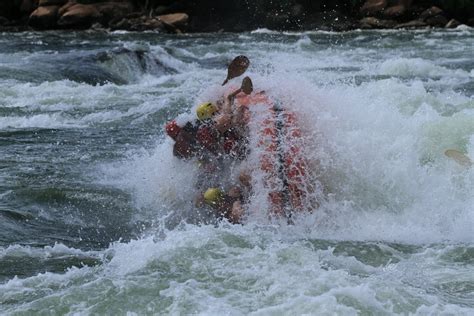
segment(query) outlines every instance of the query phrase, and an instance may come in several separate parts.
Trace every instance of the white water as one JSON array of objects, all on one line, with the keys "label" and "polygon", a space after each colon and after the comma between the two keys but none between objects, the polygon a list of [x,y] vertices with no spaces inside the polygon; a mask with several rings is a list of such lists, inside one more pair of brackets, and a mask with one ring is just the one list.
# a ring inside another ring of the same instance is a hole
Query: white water
[{"label": "white water", "polygon": [[[23,278],[12,278],[0,285],[1,311],[9,313],[46,313],[113,314],[136,313],[262,315],[287,314],[473,314],[474,309],[472,262],[474,238],[474,171],[461,166],[444,155],[444,150],[454,148],[474,158],[474,91],[460,88],[472,81],[473,70],[456,65],[471,58],[465,53],[465,43],[472,43],[472,30],[441,33],[449,36],[449,41],[437,34],[413,33],[419,50],[409,49],[387,33],[356,33],[354,38],[346,40],[333,33],[275,34],[262,31],[242,36],[241,41],[224,39],[210,43],[191,42],[184,47],[172,41],[149,48],[180,73],[161,77],[145,76],[137,82],[122,86],[110,84],[93,87],[64,80],[36,85],[16,83],[0,89],[4,106],[25,110],[9,118],[0,118],[0,128],[83,128],[115,123],[138,126],[160,111],[179,107],[184,119],[195,105],[219,93],[224,70],[204,68],[195,62],[185,63],[178,58],[212,58],[225,56],[229,60],[240,52],[248,55],[253,63],[249,72],[256,88],[264,90],[298,113],[308,141],[307,150],[325,195],[314,213],[296,216],[294,225],[265,220],[261,210],[252,213],[244,226],[222,223],[218,226],[178,224],[180,220],[193,219],[191,199],[196,192],[191,184],[196,178],[196,167],[176,159],[171,154],[171,141],[162,135],[161,126],[155,126],[155,137],[142,147],[126,150],[122,159],[97,163],[86,170],[96,184],[118,188],[130,194],[135,211],[131,220],[153,222],[142,238],[128,242],[117,241],[102,251],[85,251],[60,245],[34,249],[24,246],[11,246],[0,249],[0,258],[22,257],[51,258],[74,256],[99,258],[102,263],[94,267],[69,268],[65,273],[47,272]],[[369,45],[360,44],[375,37],[380,39]],[[168,55],[161,46],[174,50],[174,56]],[[463,38],[463,45],[456,46],[457,37]],[[258,36],[277,36],[270,40]],[[172,228],[166,225],[171,218]]]}]

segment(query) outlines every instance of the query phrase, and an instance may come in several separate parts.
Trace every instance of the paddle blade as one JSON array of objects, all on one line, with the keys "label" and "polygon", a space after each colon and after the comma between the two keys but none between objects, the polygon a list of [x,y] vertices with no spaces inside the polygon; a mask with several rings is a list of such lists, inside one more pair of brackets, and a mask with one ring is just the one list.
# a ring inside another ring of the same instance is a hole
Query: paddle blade
[{"label": "paddle blade", "polygon": [[445,155],[450,158],[451,158],[458,163],[463,166],[468,167],[472,166],[473,163],[472,163],[471,159],[462,153],[456,150],[450,149],[445,151]]},{"label": "paddle blade", "polygon": [[249,77],[245,77],[242,82],[241,90],[246,94],[248,95],[252,93],[253,91],[253,84],[250,78]]},{"label": "paddle blade", "polygon": [[234,59],[231,63],[228,68],[228,72],[227,77],[223,83],[222,85],[224,85],[230,80],[243,74],[247,69],[250,63],[249,59],[245,56],[241,55],[234,58]]}]

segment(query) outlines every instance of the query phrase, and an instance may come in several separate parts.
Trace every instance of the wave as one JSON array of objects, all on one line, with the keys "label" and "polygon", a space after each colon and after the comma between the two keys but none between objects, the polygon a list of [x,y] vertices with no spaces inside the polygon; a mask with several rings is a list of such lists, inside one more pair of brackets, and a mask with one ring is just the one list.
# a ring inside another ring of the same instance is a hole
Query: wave
[{"label": "wave", "polygon": [[456,70],[452,70],[445,67],[439,66],[429,61],[418,58],[399,58],[395,59],[390,59],[383,62],[380,66],[380,74],[387,75],[392,75],[405,77],[408,76],[437,77],[469,77],[469,73],[465,71],[457,69]]},{"label": "wave", "polygon": [[53,52],[44,51],[31,55],[19,62],[17,58],[7,58],[8,63],[3,63],[1,68],[0,79],[15,79],[20,81],[35,82],[69,80],[93,85],[111,83],[120,84],[124,84],[136,82],[142,78],[146,74],[158,77],[164,75],[176,73],[176,70],[172,67],[168,66],[159,59],[159,55],[151,54],[147,46],[136,46],[132,49],[121,47],[112,50],[87,52],[83,51],[74,51],[59,55]]}]

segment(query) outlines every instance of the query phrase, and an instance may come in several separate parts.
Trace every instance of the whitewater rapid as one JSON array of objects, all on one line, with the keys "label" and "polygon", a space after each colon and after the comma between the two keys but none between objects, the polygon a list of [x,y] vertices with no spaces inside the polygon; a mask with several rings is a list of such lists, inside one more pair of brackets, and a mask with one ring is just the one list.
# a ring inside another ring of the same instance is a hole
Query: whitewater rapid
[{"label": "whitewater rapid", "polygon": [[[474,172],[443,155],[446,149],[456,149],[474,159],[474,62],[472,55],[474,30],[464,27],[443,31],[325,32],[281,33],[264,30],[243,34],[165,36],[125,33],[103,35],[55,33],[2,34],[0,53],[0,144],[2,148],[0,183],[0,266],[0,312],[8,314],[52,313],[63,314],[259,314],[473,314],[474,302],[472,291],[474,262]],[[298,113],[307,142],[306,150],[323,193],[318,210],[295,216],[294,225],[262,216],[267,210],[254,210],[243,226],[215,223],[195,213],[192,198],[196,193],[197,167],[172,157],[172,142],[163,133],[164,122],[177,116],[184,120],[192,115],[193,107],[223,91],[220,84],[225,76],[225,64],[238,54],[246,54],[252,61],[248,73],[255,85]]]}]

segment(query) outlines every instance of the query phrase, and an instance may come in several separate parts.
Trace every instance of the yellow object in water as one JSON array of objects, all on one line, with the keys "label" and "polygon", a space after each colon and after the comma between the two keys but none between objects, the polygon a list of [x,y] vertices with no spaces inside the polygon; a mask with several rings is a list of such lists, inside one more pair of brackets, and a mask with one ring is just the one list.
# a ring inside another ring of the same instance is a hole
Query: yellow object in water
[{"label": "yellow object in water", "polygon": [[204,199],[207,204],[213,205],[217,203],[222,199],[224,194],[223,191],[218,188],[208,188],[204,194]]},{"label": "yellow object in water", "polygon": [[472,160],[467,156],[460,152],[460,151],[452,149],[449,149],[445,151],[445,155],[450,158],[451,158],[459,164],[465,167],[471,167],[473,164]]},{"label": "yellow object in water", "polygon": [[197,116],[199,120],[205,120],[211,118],[218,110],[216,106],[212,103],[211,102],[208,102],[201,104],[197,107],[196,112]]}]

